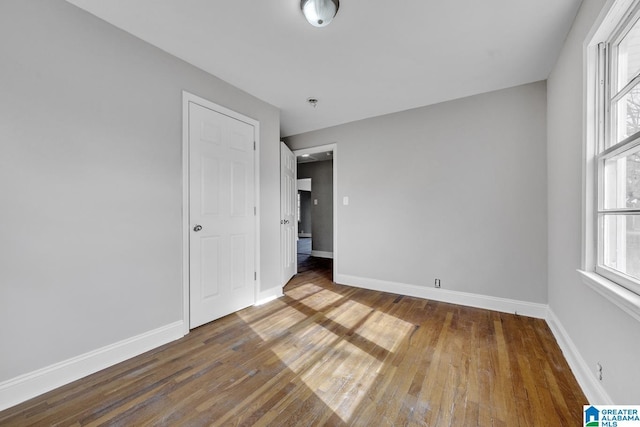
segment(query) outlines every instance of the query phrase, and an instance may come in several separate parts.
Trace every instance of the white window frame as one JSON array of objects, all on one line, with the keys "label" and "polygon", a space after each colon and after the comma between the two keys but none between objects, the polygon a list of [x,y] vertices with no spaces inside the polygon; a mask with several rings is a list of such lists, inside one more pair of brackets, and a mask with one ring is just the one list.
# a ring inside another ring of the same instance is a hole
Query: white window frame
[{"label": "white window frame", "polygon": [[640,14],[640,0],[611,0],[606,5],[584,45],[585,119],[584,171],[583,178],[584,199],[583,208],[583,250],[582,269],[578,271],[586,284],[640,321],[640,281],[603,265],[602,255],[598,250],[599,241],[602,237],[599,224],[599,217],[603,214],[627,214],[637,212],[632,209],[605,209],[602,201],[603,187],[602,171],[605,160],[626,152],[640,145],[640,131],[610,148],[603,150],[606,139],[611,137],[610,106],[613,102],[610,95],[609,84],[614,73],[610,69],[611,59],[611,46],[616,46],[631,25]]}]

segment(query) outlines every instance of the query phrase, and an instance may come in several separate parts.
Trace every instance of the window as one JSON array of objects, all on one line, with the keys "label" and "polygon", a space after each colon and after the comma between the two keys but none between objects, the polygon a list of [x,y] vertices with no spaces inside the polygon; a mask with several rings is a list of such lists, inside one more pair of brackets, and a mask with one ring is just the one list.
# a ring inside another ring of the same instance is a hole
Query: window
[{"label": "window", "polygon": [[593,187],[593,213],[595,253],[594,269],[597,274],[635,293],[640,295],[640,17],[639,8],[636,4],[635,10],[623,14],[606,39],[596,45],[595,75],[596,79],[596,93],[592,98],[595,104],[595,122],[592,154],[595,183]]}]

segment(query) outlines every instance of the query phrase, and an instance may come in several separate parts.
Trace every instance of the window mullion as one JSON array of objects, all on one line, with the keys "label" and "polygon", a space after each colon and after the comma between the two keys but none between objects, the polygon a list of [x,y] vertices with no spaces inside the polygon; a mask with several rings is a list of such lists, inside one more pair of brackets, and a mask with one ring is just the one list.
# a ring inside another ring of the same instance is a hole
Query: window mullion
[{"label": "window mullion", "polygon": [[635,77],[628,83],[617,93],[612,97],[611,102],[612,104],[615,103],[630,92],[634,87],[640,83],[640,73]]},{"label": "window mullion", "polygon": [[632,208],[619,208],[617,209],[604,209],[598,210],[598,214],[620,215],[639,215],[640,213],[640,209]]},{"label": "window mullion", "polygon": [[604,150],[598,154],[597,159],[598,161],[607,160],[632,149],[640,145],[640,132],[637,132],[632,135],[628,137],[624,140]]}]

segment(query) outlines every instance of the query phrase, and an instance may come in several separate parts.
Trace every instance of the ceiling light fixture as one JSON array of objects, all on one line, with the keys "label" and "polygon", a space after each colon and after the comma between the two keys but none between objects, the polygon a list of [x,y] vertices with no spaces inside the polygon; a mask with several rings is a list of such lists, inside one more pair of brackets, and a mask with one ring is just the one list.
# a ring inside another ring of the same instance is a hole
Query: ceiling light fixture
[{"label": "ceiling light fixture", "polygon": [[339,0],[301,0],[300,7],[305,17],[310,24],[316,27],[323,27],[328,25],[336,15],[339,8]]},{"label": "ceiling light fixture", "polygon": [[318,99],[316,98],[308,98],[307,101],[312,107],[316,108],[316,107],[318,103]]}]

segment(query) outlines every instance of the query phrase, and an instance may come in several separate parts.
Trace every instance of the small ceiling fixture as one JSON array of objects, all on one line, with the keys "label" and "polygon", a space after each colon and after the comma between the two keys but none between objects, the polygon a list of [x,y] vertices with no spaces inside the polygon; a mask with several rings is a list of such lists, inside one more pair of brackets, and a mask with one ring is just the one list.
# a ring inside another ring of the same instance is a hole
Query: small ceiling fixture
[{"label": "small ceiling fixture", "polygon": [[308,98],[307,101],[312,107],[316,108],[316,107],[318,103],[318,99],[316,98]]},{"label": "small ceiling fixture", "polygon": [[305,17],[310,24],[316,27],[323,27],[328,25],[336,15],[339,8],[339,0],[301,0],[300,7]]}]

